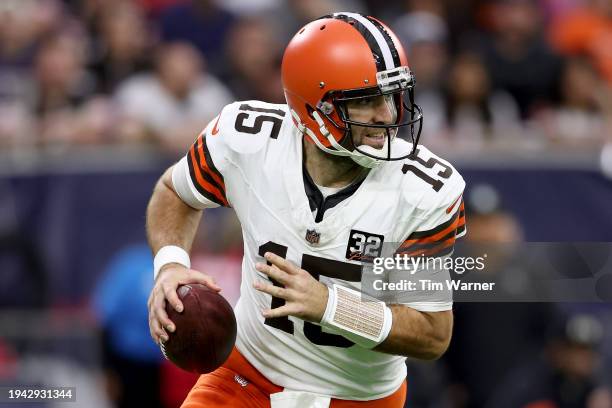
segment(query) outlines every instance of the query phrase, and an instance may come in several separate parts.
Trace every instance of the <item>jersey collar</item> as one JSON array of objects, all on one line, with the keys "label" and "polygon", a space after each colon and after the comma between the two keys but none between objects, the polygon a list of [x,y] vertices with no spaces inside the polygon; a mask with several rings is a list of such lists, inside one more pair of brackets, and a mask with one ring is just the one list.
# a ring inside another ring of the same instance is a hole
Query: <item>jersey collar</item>
[{"label": "jersey collar", "polygon": [[319,223],[323,218],[325,211],[334,207],[338,204],[352,195],[358,189],[365,179],[365,177],[362,177],[357,181],[337,192],[325,198],[312,179],[306,168],[305,164],[303,164],[302,169],[305,192],[308,199],[311,211],[316,211],[315,223]]}]

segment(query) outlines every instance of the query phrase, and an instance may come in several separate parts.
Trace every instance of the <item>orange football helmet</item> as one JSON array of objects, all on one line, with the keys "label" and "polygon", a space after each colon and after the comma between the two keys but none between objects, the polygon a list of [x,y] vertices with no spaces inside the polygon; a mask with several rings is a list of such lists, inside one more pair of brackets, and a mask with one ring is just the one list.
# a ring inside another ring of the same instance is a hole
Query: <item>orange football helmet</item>
[{"label": "orange football helmet", "polygon": [[[285,96],[296,124],[318,147],[330,154],[348,156],[364,167],[375,167],[382,160],[401,160],[411,155],[417,147],[422,127],[422,110],[414,101],[415,78],[409,68],[405,52],[395,34],[385,25],[375,18],[355,13],[342,12],[326,16],[312,22],[300,29],[287,46],[282,60],[282,80]],[[395,122],[386,124],[357,122],[350,119],[345,104],[349,101],[371,98],[381,95],[393,100]],[[386,135],[385,145],[380,150],[367,145],[355,146],[351,134],[351,125],[385,129]],[[396,135],[412,144],[411,149],[401,148],[394,156],[393,147]],[[408,126],[409,134],[399,134],[398,129]]]}]

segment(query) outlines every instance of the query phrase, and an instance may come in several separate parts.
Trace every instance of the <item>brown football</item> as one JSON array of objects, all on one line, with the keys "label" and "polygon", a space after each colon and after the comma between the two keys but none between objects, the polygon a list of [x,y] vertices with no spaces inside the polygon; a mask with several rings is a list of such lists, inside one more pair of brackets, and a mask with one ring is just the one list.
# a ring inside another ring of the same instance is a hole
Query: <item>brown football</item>
[{"label": "brown football", "polygon": [[179,367],[185,370],[198,373],[208,373],[215,370],[224,363],[229,356],[235,343],[237,330],[236,320],[231,305],[218,293],[201,284],[187,284],[178,287],[177,292],[184,306],[183,311],[179,314],[167,302],[166,309],[169,318],[174,322],[176,329],[173,333],[168,333],[169,339],[161,347],[164,356]]}]

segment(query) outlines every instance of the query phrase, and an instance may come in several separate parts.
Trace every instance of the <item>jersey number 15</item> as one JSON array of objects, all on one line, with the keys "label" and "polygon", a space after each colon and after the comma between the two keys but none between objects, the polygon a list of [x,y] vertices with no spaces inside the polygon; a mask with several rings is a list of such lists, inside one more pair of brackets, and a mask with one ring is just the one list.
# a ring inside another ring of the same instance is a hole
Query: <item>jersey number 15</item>
[{"label": "jersey number 15", "polygon": [[[359,282],[361,279],[362,269],[360,265],[304,254],[302,257],[301,267],[310,273],[315,279],[319,280],[321,276],[343,280],[351,282]],[[311,342],[318,345],[331,346],[345,348],[353,346],[354,343],[339,335],[322,332],[321,326],[305,321],[303,331],[306,338]],[[275,318],[267,318],[264,323],[269,326],[282,330],[292,335],[294,334],[294,324],[287,316]],[[286,259],[288,247],[270,241],[258,247],[258,253],[261,257],[267,252],[271,252]],[[281,307],[285,304],[285,300],[277,297],[272,297],[271,308]],[[272,282],[275,286],[282,286],[281,284],[270,278]]]}]

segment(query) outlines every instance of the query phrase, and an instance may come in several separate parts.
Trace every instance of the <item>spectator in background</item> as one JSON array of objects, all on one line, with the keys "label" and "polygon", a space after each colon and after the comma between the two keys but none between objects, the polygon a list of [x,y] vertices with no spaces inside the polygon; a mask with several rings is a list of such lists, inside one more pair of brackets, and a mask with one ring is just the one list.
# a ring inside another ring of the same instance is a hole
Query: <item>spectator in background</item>
[{"label": "spectator in background", "polygon": [[37,84],[32,82],[31,70],[40,41],[60,25],[64,16],[59,3],[53,0],[6,0],[1,3],[0,8],[0,116],[2,120],[0,124],[0,147],[23,146],[32,146],[35,142],[36,130],[32,106]]},{"label": "spectator in background", "polygon": [[282,45],[277,41],[269,24],[263,19],[252,18],[239,21],[232,29],[228,37],[228,41],[226,45],[227,75],[225,81],[232,89],[237,99],[242,100],[256,99],[272,103],[284,103],[284,96],[281,82],[280,65],[283,50]]},{"label": "spectator in background", "polygon": [[216,2],[212,0],[186,0],[178,3],[165,9],[160,15],[159,22],[163,42],[187,42],[193,44],[202,54],[208,63],[210,71],[219,76],[225,69],[223,57],[223,48],[229,31],[235,22],[236,16],[217,6]]},{"label": "spectator in background", "polygon": [[551,25],[549,33],[553,46],[562,53],[568,55],[584,55],[589,57],[591,61],[609,85],[612,85],[612,3],[608,0],[586,0],[583,7],[578,7],[555,19]]},{"label": "spectator in background", "polygon": [[147,14],[147,15],[155,18],[168,7],[173,6],[184,1],[185,0],[136,0],[136,2]]},{"label": "spectator in background", "polygon": [[539,0],[542,11],[547,23],[547,25],[556,18],[584,4],[585,0]]},{"label": "spectator in background", "polygon": [[[454,306],[455,323],[453,338],[447,356],[450,385],[447,390],[452,407],[482,408],[499,382],[518,364],[534,355],[543,347],[543,335],[547,323],[555,313],[548,303],[500,302],[456,302]],[[487,184],[473,185],[466,195],[466,208],[469,212],[466,216],[470,225],[465,245],[457,250],[473,253],[477,256],[488,255],[483,272],[500,285],[510,283],[504,276],[520,277],[522,271],[516,268],[522,254],[520,244],[524,238],[523,229],[514,215],[503,208],[502,198],[495,188]]]},{"label": "spectator in background", "polygon": [[274,11],[280,7],[284,1],[282,0],[252,0],[248,1],[240,0],[226,0],[219,2],[219,6],[229,12],[241,18],[245,18],[257,16],[262,16]]},{"label": "spectator in background", "polygon": [[419,89],[416,96],[420,104],[428,114],[423,126],[427,137],[425,142],[428,146],[442,150],[460,147],[470,149],[477,149],[498,134],[505,136],[518,133],[521,129],[517,104],[508,93],[492,88],[491,79],[480,58],[476,54],[463,52],[452,58],[449,53],[447,22],[442,18],[445,14],[445,5],[441,0],[433,1],[411,0],[406,2],[409,12],[399,17],[394,24],[401,39],[408,44],[411,68],[419,79]]},{"label": "spectator in background", "polygon": [[3,70],[9,67],[18,68],[27,68],[32,62],[38,42],[47,35],[57,29],[62,23],[65,16],[61,4],[55,0],[3,0],[0,9],[0,65]]},{"label": "spectator in background", "polygon": [[134,4],[134,0],[63,0],[70,5],[70,10],[76,15],[77,15],[80,22],[85,25],[90,36],[96,41],[99,34],[99,22],[104,14],[110,12],[114,9],[122,7],[122,5],[130,4]]},{"label": "spectator in background", "polygon": [[103,98],[95,98],[95,77],[85,68],[87,43],[81,30],[77,27],[73,30],[66,30],[48,38],[43,42],[37,55],[34,69],[36,84],[36,92],[33,104],[33,111],[39,119],[38,132],[39,142],[45,145],[63,145],[68,147],[74,144],[104,143],[110,135],[111,110]]},{"label": "spectator in background", "polygon": [[505,381],[501,383],[487,405],[488,407],[503,408],[603,408],[612,406],[612,395],[609,385],[601,383],[601,357],[598,349],[601,343],[603,330],[600,322],[591,315],[572,315],[557,321],[549,322],[551,326],[544,355],[521,366],[508,375]]},{"label": "spectator in background", "polygon": [[112,93],[120,82],[134,74],[150,68],[150,43],[151,33],[148,32],[145,19],[140,9],[130,2],[123,2],[112,8],[102,10],[97,23],[99,34],[98,40],[93,52],[91,67],[97,78],[98,91],[104,93]]},{"label": "spectator in background", "polygon": [[560,144],[579,146],[600,144],[605,141],[606,132],[605,117],[612,118],[612,112],[608,112],[612,97],[610,90],[600,78],[588,59],[582,58],[572,58],[565,64],[560,85],[561,102],[558,108],[538,116],[538,124],[550,140]]},{"label": "spectator in background", "polygon": [[117,90],[115,97],[118,108],[123,115],[123,119],[118,131],[121,139],[125,142],[136,141],[151,141],[172,152],[182,150],[184,146],[190,144],[198,133],[224,106],[232,101],[233,97],[226,87],[213,76],[206,72],[204,62],[195,48],[187,43],[172,43],[162,45],[155,55],[155,73],[137,75],[123,82]]},{"label": "spectator in background", "polygon": [[86,98],[92,94],[95,85],[94,79],[84,66],[85,62],[87,44],[82,39],[82,32],[65,31],[49,37],[42,43],[35,60],[35,77],[38,87],[35,103],[35,112],[41,116],[48,114],[66,107],[79,106]]},{"label": "spectator in background", "polygon": [[484,14],[483,10],[486,10],[491,1],[475,0],[464,0],[460,1],[448,0],[443,0],[445,7],[445,19],[449,28],[449,46],[453,53],[465,46],[466,37],[471,36],[477,26],[481,29],[486,26],[486,21],[480,21]]},{"label": "spectator in background", "polygon": [[270,15],[270,22],[277,25],[278,37],[283,47],[289,42],[297,30],[305,24],[322,16],[345,10],[349,10],[360,13],[365,13],[365,6],[361,0],[285,0],[280,3],[276,11]]},{"label": "spectator in background", "polygon": [[435,145],[446,130],[445,103],[443,92],[443,86],[447,65],[450,59],[449,51],[447,46],[448,34],[448,29],[445,21],[440,15],[442,8],[441,1],[434,1],[424,4],[420,1],[407,1],[408,12],[399,16],[391,25],[402,42],[407,48],[410,68],[418,79],[418,86],[415,94],[419,104],[427,114],[427,118],[423,123],[423,132],[427,137],[424,141],[427,146]]},{"label": "spectator in background", "polygon": [[453,61],[446,82],[446,119],[455,142],[464,147],[470,149],[476,148],[481,144],[494,138],[519,133],[520,129],[520,116],[517,104],[508,93],[494,89],[487,71],[478,55],[470,53],[461,53]]},{"label": "spectator in background", "polygon": [[492,36],[482,36],[478,51],[481,55],[491,78],[493,89],[504,89],[511,94],[517,102],[523,119],[529,118],[534,112],[543,107],[550,106],[556,97],[556,89],[561,69],[561,59],[551,51],[541,32],[542,17],[535,0],[497,0],[490,9],[490,17],[493,30]]},{"label": "spectator in background", "polygon": [[147,322],[147,303],[148,293],[153,285],[152,275],[153,261],[150,251],[145,243],[126,247],[117,253],[109,263],[93,295],[92,308],[103,330],[105,363],[107,370],[108,389],[119,408],[141,406],[149,408],[161,407],[159,402],[160,376],[160,367],[163,357],[157,345],[150,340]]}]

